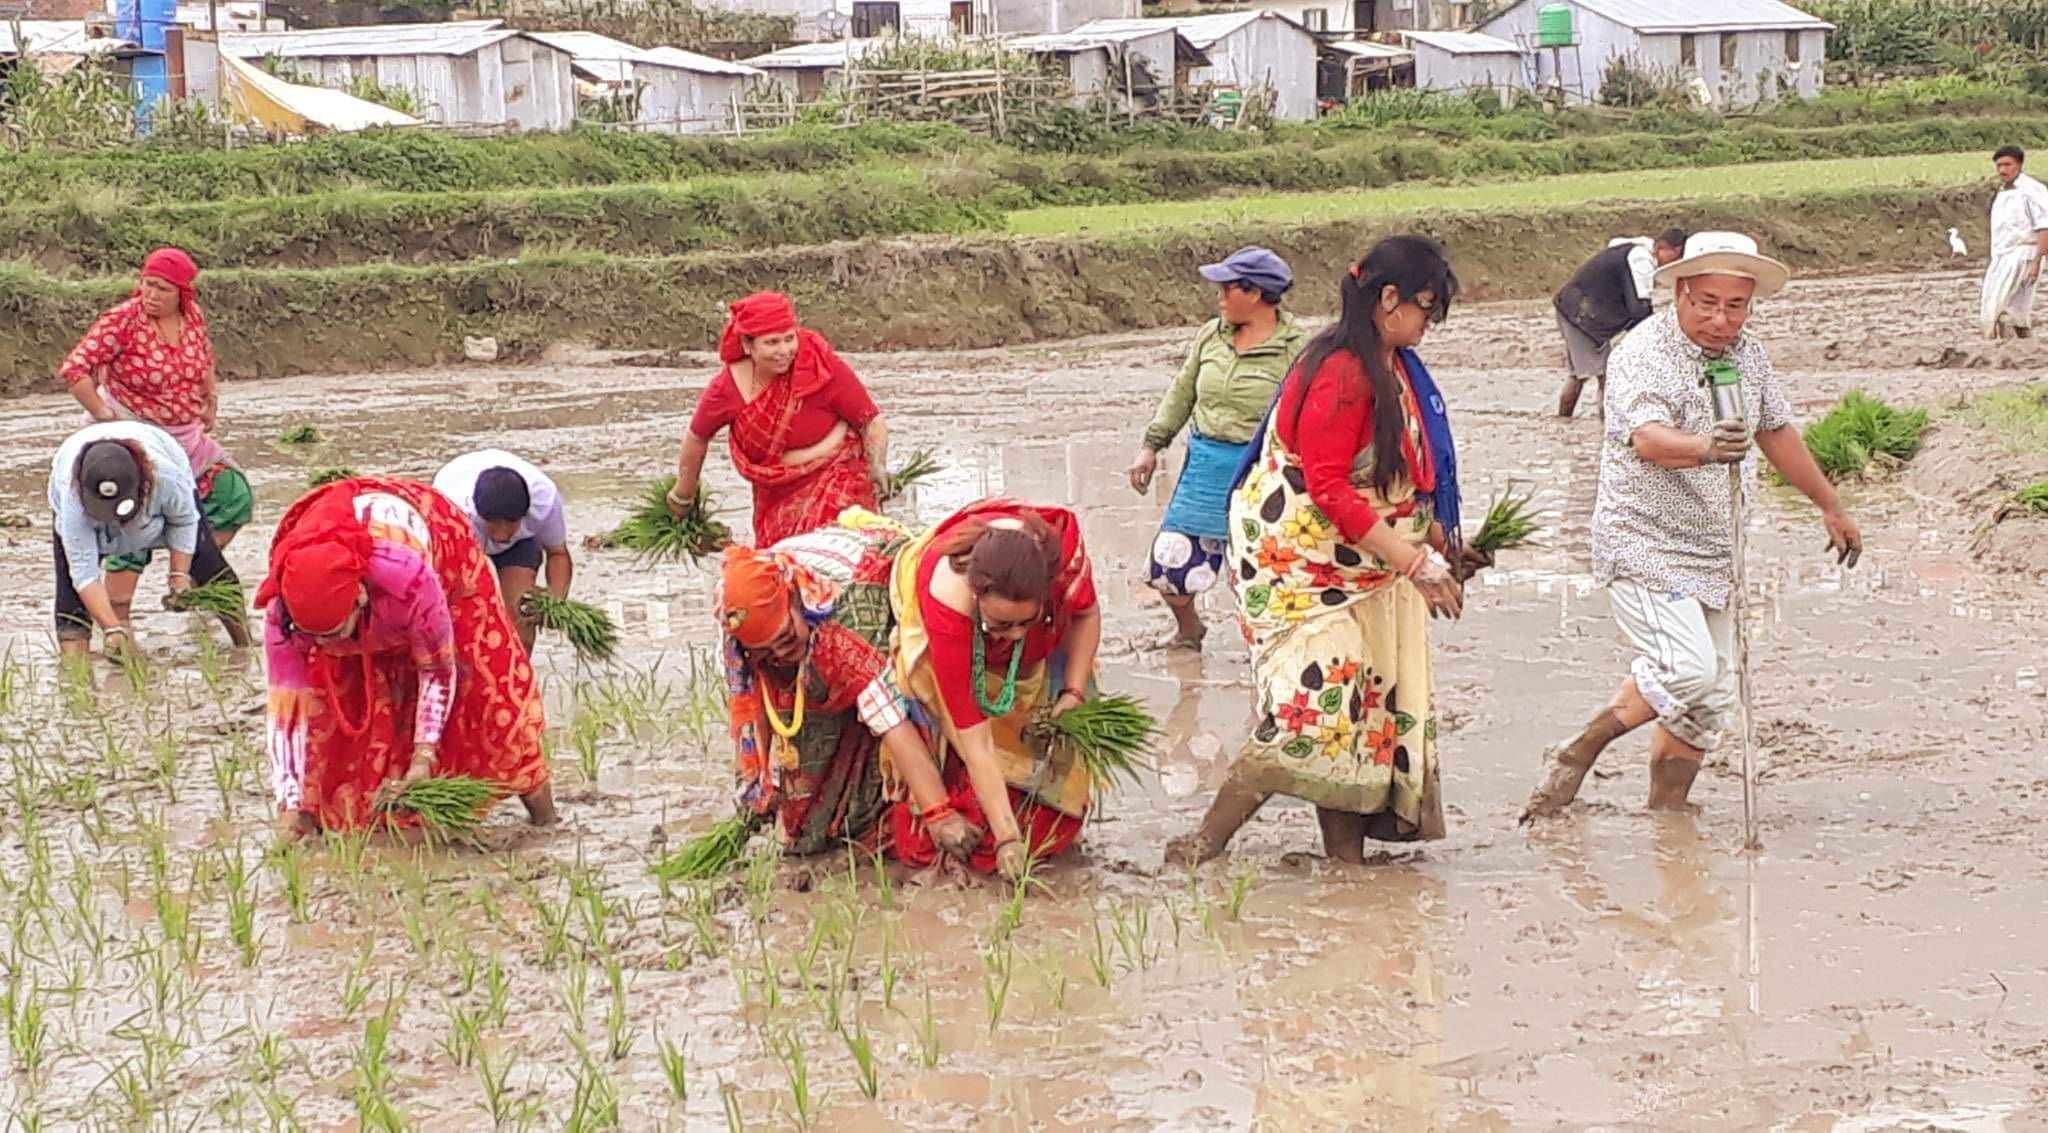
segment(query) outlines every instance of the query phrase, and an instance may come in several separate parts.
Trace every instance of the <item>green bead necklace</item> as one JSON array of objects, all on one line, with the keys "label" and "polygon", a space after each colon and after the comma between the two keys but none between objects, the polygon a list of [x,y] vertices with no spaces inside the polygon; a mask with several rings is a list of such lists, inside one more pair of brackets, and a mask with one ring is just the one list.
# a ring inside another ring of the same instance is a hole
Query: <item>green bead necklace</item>
[{"label": "green bead necklace", "polygon": [[973,623],[972,686],[977,705],[986,716],[997,717],[1008,714],[1014,706],[1017,690],[1017,680],[1024,644],[1020,641],[1013,644],[1007,673],[1000,693],[991,701],[985,693],[985,678],[987,674],[985,659],[985,640],[978,608]]}]

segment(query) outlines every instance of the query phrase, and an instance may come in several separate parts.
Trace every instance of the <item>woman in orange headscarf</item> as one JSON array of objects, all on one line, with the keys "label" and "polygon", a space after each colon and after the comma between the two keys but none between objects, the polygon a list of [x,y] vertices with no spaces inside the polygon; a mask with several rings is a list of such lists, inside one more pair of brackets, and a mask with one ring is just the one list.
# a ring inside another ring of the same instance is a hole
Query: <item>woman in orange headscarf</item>
[{"label": "woman in orange headscarf", "polygon": [[828,524],[849,506],[877,507],[880,490],[886,485],[887,425],[865,387],[822,335],[799,326],[793,304],[781,293],[761,292],[734,303],[719,346],[725,366],[703,392],[679,454],[677,482],[667,498],[670,512],[680,517],[693,507],[709,443],[719,430],[731,426],[731,451],[738,470],[753,486],[755,545],[763,547]]},{"label": "woman in orange headscarf", "polygon": [[[146,256],[135,293],[100,316],[61,364],[59,374],[93,423],[133,418],[163,429],[184,449],[216,547],[224,548],[253,517],[253,496],[248,479],[214,436],[218,406],[215,360],[206,318],[196,296],[197,265],[185,252],[166,246]],[[104,564],[108,598],[125,622],[141,573],[152,559],[146,550],[133,556],[110,556]]]},{"label": "woman in orange headscarf", "polygon": [[274,789],[290,836],[412,821],[386,808],[407,784],[434,775],[466,775],[490,781],[504,793],[520,795],[536,825],[556,817],[541,740],[545,720],[533,672],[466,513],[425,484],[393,479],[351,479],[316,489],[292,507],[280,523],[257,604],[263,611],[270,691],[268,744]]}]

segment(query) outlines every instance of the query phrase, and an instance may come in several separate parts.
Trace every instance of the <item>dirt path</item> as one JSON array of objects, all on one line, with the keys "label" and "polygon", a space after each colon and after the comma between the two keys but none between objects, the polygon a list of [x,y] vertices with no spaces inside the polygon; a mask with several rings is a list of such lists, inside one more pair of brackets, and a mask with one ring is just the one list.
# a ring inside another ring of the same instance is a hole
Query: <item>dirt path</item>
[{"label": "dirt path", "polygon": [[[533,836],[499,813],[490,855],[334,847],[301,863],[310,925],[292,923],[293,865],[257,857],[267,840],[253,669],[166,681],[161,701],[110,692],[115,724],[60,699],[49,684],[43,470],[72,413],[54,396],[14,402],[0,429],[0,511],[35,518],[33,530],[1,529],[0,633],[12,797],[41,799],[35,820],[0,840],[0,957],[39,992],[48,1031],[39,1076],[0,1080],[0,1105],[71,1126],[266,1127],[285,1104],[310,1128],[338,1128],[380,1097],[425,1129],[488,1128],[489,1074],[504,1074],[503,1105],[535,1128],[564,1128],[578,1106],[615,1089],[624,1128],[717,1128],[730,1101],[753,1129],[798,1123],[797,1048],[818,1127],[838,1129],[1773,1128],[2037,1128],[2048,1109],[2048,876],[2036,834],[2048,817],[2040,584],[1970,562],[1962,509],[1878,484],[1849,494],[1870,546],[1856,572],[1832,566],[1810,508],[1774,495],[1752,544],[1756,713],[1766,755],[1760,855],[1740,854],[1740,780],[1724,768],[1702,776],[1697,819],[1646,816],[1643,741],[1620,744],[1572,814],[1531,834],[1513,823],[1540,748],[1609,697],[1625,659],[1585,556],[1598,422],[1554,420],[1556,333],[1541,303],[1461,307],[1425,351],[1454,405],[1470,499],[1484,501],[1511,476],[1540,484],[1547,545],[1513,557],[1436,638],[1450,838],[1349,877],[1282,860],[1316,845],[1308,811],[1276,804],[1245,831],[1228,862],[1190,877],[1157,874],[1163,840],[1193,823],[1247,727],[1244,652],[1224,625],[1200,659],[1140,650],[1167,622],[1139,579],[1164,494],[1140,501],[1120,473],[1184,342],[1152,333],[1003,351],[856,357],[903,447],[933,447],[947,471],[912,500],[920,519],[997,489],[1081,508],[1107,604],[1108,683],[1144,696],[1173,732],[1157,776],[1117,797],[1003,941],[1004,894],[990,888],[848,889],[842,861],[802,896],[765,889],[662,901],[644,859],[728,811],[703,574],[638,570],[616,552],[583,555],[577,588],[620,617],[641,676],[577,672],[559,645],[543,648],[567,823]],[[224,439],[252,471],[262,519],[275,519],[314,463],[425,476],[448,454],[491,443],[523,451],[563,479],[579,534],[609,527],[638,486],[664,469],[704,372],[622,368],[585,362],[232,385]],[[1967,342],[1973,280],[1930,275],[1801,284],[1767,311],[1761,327],[1802,418],[1856,385],[1923,405],[2040,372],[2048,350]],[[250,863],[255,966],[241,967],[221,861]],[[199,649],[180,618],[145,617],[144,644],[192,663]],[[270,438],[310,418],[332,439],[310,458],[277,451]],[[688,1102],[671,1101],[656,1036],[686,1048]],[[845,1035],[869,1036],[878,1079],[870,1102]],[[711,481],[727,501],[745,499],[719,445]],[[365,1030],[388,1006],[392,1038],[380,1061]],[[237,564],[258,564],[267,527],[230,550]],[[477,1028],[487,1074],[462,1057],[464,1027]],[[204,946],[177,954],[182,908]],[[504,973],[503,1010],[490,1010],[492,962]]]}]

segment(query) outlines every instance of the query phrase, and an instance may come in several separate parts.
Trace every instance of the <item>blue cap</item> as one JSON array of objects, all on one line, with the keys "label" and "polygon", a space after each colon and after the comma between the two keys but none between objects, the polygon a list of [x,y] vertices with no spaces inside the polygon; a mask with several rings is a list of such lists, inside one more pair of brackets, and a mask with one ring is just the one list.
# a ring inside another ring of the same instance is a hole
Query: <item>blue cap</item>
[{"label": "blue cap", "polygon": [[1209,264],[1200,268],[1201,275],[1211,282],[1219,284],[1242,282],[1266,292],[1281,294],[1290,289],[1293,282],[1293,274],[1288,264],[1275,253],[1265,248],[1250,246],[1238,250],[1219,263]]}]

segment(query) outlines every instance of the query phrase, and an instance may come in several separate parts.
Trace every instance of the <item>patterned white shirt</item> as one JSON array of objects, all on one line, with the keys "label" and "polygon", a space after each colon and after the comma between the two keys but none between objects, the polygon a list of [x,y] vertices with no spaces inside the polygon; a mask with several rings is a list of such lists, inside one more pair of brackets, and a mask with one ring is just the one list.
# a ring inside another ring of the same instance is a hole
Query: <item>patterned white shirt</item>
[{"label": "patterned white shirt", "polygon": [[[1675,310],[1669,307],[1629,332],[1609,358],[1605,431],[1592,536],[1595,581],[1603,585],[1623,577],[1655,590],[1689,596],[1716,610],[1726,606],[1732,590],[1732,518],[1729,475],[1720,463],[1677,470],[1660,468],[1638,456],[1632,441],[1637,429],[1654,423],[1705,436],[1714,425],[1711,395],[1704,382],[1708,355],[1680,331]],[[1753,433],[1790,425],[1790,409],[1761,343],[1745,332],[1724,354],[1741,372],[1746,419]],[[1754,450],[1744,466],[1745,493],[1753,488],[1757,458]]]}]

